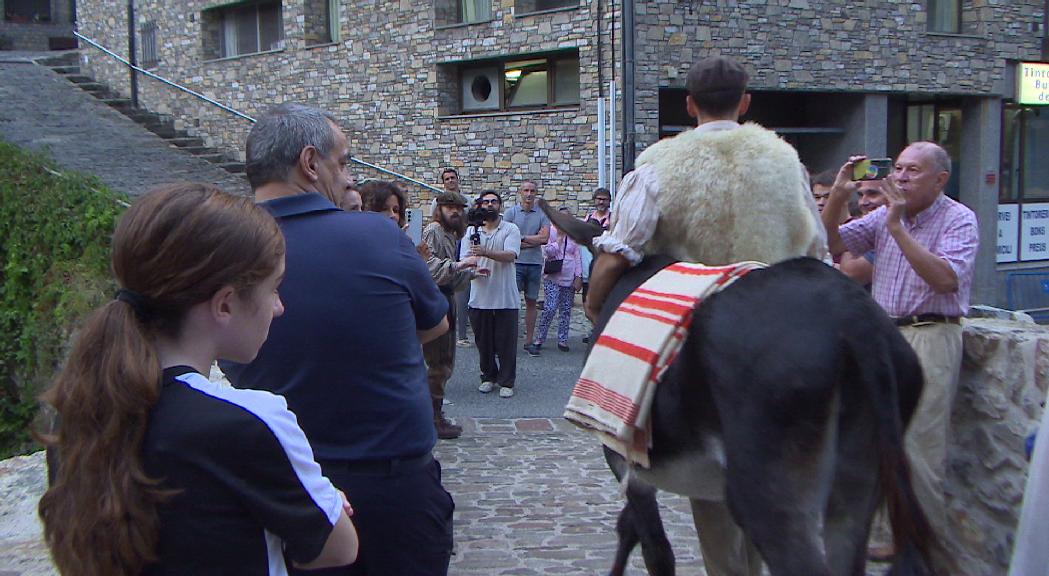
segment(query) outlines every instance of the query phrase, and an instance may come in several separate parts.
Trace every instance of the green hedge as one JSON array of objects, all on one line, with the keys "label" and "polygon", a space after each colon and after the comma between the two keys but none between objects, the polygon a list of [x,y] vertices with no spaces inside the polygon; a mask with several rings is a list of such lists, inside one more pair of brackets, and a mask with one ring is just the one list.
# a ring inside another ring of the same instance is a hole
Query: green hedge
[{"label": "green hedge", "polygon": [[85,314],[112,295],[114,288],[109,271],[109,244],[116,220],[127,200],[106,189],[96,178],[77,174],[58,174],[51,160],[0,141],[0,459],[32,450],[35,446],[27,429],[37,410],[36,396],[53,376],[67,350],[70,338]]}]

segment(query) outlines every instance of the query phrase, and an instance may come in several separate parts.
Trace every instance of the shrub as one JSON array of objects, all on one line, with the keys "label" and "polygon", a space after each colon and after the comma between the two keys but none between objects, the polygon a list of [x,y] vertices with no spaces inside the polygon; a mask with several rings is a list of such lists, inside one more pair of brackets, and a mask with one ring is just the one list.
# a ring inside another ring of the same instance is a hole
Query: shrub
[{"label": "shrub", "polygon": [[126,205],[125,199],[106,189],[96,178],[77,174],[58,174],[49,159],[0,142],[0,458],[27,452],[34,447],[28,428],[37,410],[36,396],[51,379],[60,364],[72,335],[85,314],[111,296],[115,288],[109,273],[109,246],[116,219]]}]

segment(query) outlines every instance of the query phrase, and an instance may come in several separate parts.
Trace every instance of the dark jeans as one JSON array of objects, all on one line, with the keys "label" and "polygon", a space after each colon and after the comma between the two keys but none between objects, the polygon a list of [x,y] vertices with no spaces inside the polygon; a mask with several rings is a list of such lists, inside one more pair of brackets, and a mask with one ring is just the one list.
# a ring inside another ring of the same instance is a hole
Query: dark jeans
[{"label": "dark jeans", "polygon": [[337,487],[345,492],[354,510],[353,520],[360,542],[358,561],[347,567],[306,571],[295,570],[289,565],[290,574],[300,576],[446,576],[452,551],[454,501],[441,484],[441,468],[436,460],[430,459],[421,465],[399,466],[395,463],[388,470],[355,468],[353,463],[337,460],[320,460],[322,471]]},{"label": "dark jeans", "polygon": [[517,333],[518,329],[518,309],[499,309],[495,310],[469,308],[469,315],[475,336],[475,343],[478,350],[481,380],[494,382],[501,387],[513,388],[516,376]]}]

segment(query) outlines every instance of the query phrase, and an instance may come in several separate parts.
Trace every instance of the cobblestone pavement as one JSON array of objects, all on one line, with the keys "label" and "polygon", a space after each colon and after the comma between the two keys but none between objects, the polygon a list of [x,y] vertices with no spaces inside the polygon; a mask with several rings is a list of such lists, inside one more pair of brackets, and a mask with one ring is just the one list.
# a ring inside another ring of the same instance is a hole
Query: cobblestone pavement
[{"label": "cobblestone pavement", "polygon": [[213,164],[176,149],[157,136],[75,86],[46,67],[33,64],[32,59],[49,55],[45,53],[0,53],[0,139],[24,148],[47,150],[59,165],[66,169],[95,174],[109,187],[136,196],[159,184],[184,180],[210,182],[232,193],[249,194],[249,189],[244,177],[231,174]]},{"label": "cobblestone pavement", "polygon": [[[601,574],[609,569],[615,548],[614,524],[622,503],[618,487],[605,465],[598,443],[561,419],[464,419],[465,436],[455,441],[440,441],[435,452],[443,467],[443,481],[455,500],[455,552],[449,572],[451,576],[532,575],[563,574],[568,575]],[[41,536],[34,509],[46,481],[42,453],[0,462],[0,576],[54,576]],[[669,534],[676,553],[680,574],[704,574],[686,500],[671,494],[660,497]],[[645,574],[638,552],[630,575]]]}]

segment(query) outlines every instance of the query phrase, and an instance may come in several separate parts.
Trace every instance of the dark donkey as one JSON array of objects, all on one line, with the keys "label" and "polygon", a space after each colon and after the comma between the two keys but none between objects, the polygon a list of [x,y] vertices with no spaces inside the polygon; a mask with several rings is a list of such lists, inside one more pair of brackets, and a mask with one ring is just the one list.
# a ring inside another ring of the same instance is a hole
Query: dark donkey
[{"label": "dark donkey", "polygon": [[[912,489],[903,444],[904,425],[916,407],[922,386],[922,373],[916,355],[884,312],[858,284],[816,259],[798,258],[753,271],[697,308],[684,346],[659,384],[652,407],[651,469],[629,468],[620,456],[606,449],[606,459],[619,480],[627,475],[626,503],[617,523],[619,546],[611,574],[622,575],[629,553],[640,542],[649,573],[658,576],[674,574],[674,558],[655,503],[656,488],[705,499],[726,499],[732,515],[758,549],[773,576],[864,575],[866,546],[872,516],[883,495],[888,504],[897,553],[891,575],[931,574],[930,553],[938,546]],[[619,303],[671,260],[650,257],[623,275],[607,300],[595,327],[596,338]],[[558,228],[586,247],[598,231],[593,226],[549,209],[541,199],[540,205]]]}]

